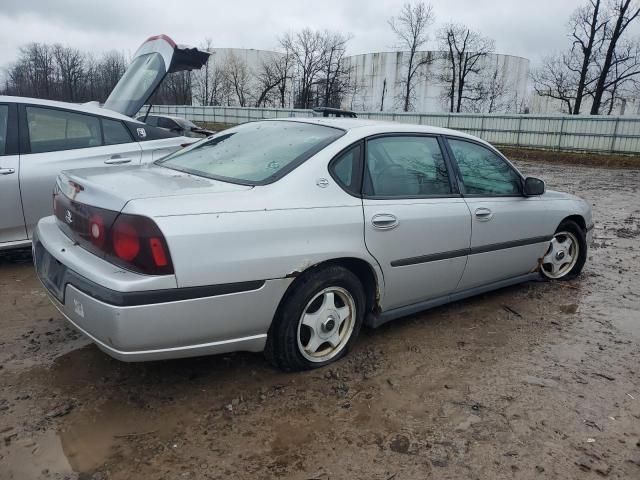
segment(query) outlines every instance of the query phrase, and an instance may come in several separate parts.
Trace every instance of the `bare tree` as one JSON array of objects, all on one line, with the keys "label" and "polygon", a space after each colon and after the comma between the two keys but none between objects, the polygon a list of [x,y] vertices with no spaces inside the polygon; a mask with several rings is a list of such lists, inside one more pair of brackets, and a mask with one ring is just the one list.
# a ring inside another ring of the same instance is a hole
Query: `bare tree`
[{"label": "bare tree", "polygon": [[564,108],[565,113],[571,114],[573,112],[576,98],[576,87],[578,82],[575,72],[567,67],[567,54],[556,54],[544,58],[541,65],[536,69],[531,72],[535,92],[540,96],[549,98],[560,101]]},{"label": "bare tree", "polygon": [[605,81],[604,88],[605,93],[600,106],[601,111],[605,110],[611,116],[616,105],[622,102],[625,98],[633,95],[633,86],[637,83],[640,76],[640,44],[638,40],[632,41],[626,40],[622,40],[614,52],[609,73]]},{"label": "bare tree", "polygon": [[623,36],[631,24],[640,17],[640,6],[633,0],[615,0],[611,13],[611,20],[606,29],[606,39],[607,45],[603,60],[600,67],[600,73],[596,83],[591,110],[591,114],[595,115],[599,114],[603,102],[603,98],[607,89],[607,85],[616,56],[616,52]]},{"label": "bare tree", "polygon": [[481,112],[492,113],[499,112],[506,113],[518,111],[518,92],[509,76],[508,65],[506,62],[501,63],[497,58],[495,64],[492,68],[487,67],[484,72],[481,82],[483,97],[477,104],[473,110],[479,113]]},{"label": "bare tree", "polygon": [[346,52],[346,46],[351,37],[338,32],[324,32],[324,44],[323,48],[324,56],[323,67],[319,74],[320,78],[319,82],[322,86],[322,105],[326,107],[339,107],[342,99],[349,89],[350,67],[349,63],[345,60]]},{"label": "bare tree", "polygon": [[230,85],[239,106],[243,107],[247,106],[250,99],[251,91],[251,77],[249,69],[245,61],[233,52],[229,52],[224,64],[224,73]]},{"label": "bare tree", "polygon": [[388,24],[398,39],[399,43],[398,47],[408,51],[404,76],[400,83],[402,90],[402,107],[405,112],[410,110],[415,87],[420,68],[433,62],[432,56],[420,51],[428,42],[428,30],[435,20],[432,5],[420,2],[413,5],[409,3],[404,4],[398,16],[389,19]]},{"label": "bare tree", "polygon": [[460,24],[449,24],[440,30],[438,37],[441,45],[445,51],[444,59],[448,66],[444,71],[443,80],[448,84],[449,112],[461,112],[464,101],[477,102],[483,98],[482,72],[486,65],[486,58],[494,49],[494,41]]},{"label": "bare tree", "polygon": [[[212,84],[215,83],[215,79],[213,75],[215,60],[211,54],[205,64],[200,70],[193,72],[192,79],[194,87],[193,97],[200,105],[210,105],[211,97]],[[206,38],[204,42],[201,44],[200,49],[206,51],[212,51],[213,45],[211,38]]]},{"label": "bare tree", "polygon": [[591,85],[597,80],[592,74],[592,65],[605,40],[604,34],[607,22],[602,7],[602,0],[589,0],[587,5],[578,8],[573,14],[569,23],[571,30],[571,38],[573,42],[570,56],[566,57],[565,67],[578,74],[578,80],[572,114],[579,114],[583,100],[590,92]]},{"label": "bare tree", "polygon": [[279,42],[281,46],[285,51],[290,52],[297,72],[297,77],[299,84],[295,106],[299,108],[310,108],[314,106],[313,86],[317,79],[325,64],[325,40],[321,32],[313,31],[308,27],[296,33],[289,33],[280,38]]},{"label": "bare tree", "polygon": [[60,86],[63,92],[62,96],[67,100],[73,102],[77,101],[80,93],[81,82],[85,73],[84,68],[85,60],[84,56],[79,50],[57,44],[53,46],[53,54],[57,67],[61,82]]},{"label": "bare tree", "polygon": [[257,90],[256,99],[256,107],[265,106],[268,104],[284,108],[286,103],[286,95],[289,80],[292,78],[291,65],[291,56],[288,52],[275,54],[273,57],[262,62],[256,75]]},{"label": "bare tree", "polygon": [[180,71],[168,74],[159,86],[150,101],[153,104],[169,104],[188,105],[192,104],[192,83],[190,71]]}]

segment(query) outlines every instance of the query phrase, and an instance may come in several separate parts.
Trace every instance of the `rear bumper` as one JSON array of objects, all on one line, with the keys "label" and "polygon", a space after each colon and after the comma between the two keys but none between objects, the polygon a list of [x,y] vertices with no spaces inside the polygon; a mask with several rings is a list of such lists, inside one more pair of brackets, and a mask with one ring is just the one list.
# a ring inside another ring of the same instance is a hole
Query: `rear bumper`
[{"label": "rear bumper", "polygon": [[[145,361],[224,353],[235,351],[262,351],[265,345],[267,333],[279,302],[292,279],[281,279],[204,287],[187,291],[179,288],[155,290],[118,292],[104,287],[82,276],[68,266],[65,257],[54,260],[57,270],[43,264],[52,258],[51,245],[56,245],[62,232],[39,227],[34,232],[33,248],[36,270],[53,303],[70,323],[96,343],[98,347],[111,356],[124,361]],[[116,268],[112,274],[119,275]]]}]

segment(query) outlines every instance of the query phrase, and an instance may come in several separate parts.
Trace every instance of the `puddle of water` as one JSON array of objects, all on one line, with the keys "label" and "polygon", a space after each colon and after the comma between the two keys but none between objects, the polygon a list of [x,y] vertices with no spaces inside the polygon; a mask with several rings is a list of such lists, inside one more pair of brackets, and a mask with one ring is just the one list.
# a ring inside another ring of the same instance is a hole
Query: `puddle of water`
[{"label": "puddle of water", "polygon": [[27,479],[34,480],[51,478],[51,474],[55,474],[68,476],[73,474],[73,470],[63,451],[60,439],[54,431],[48,431],[38,437],[18,440],[12,443],[3,459],[0,469],[0,477],[7,480],[23,480]]},{"label": "puddle of water", "polygon": [[616,307],[611,307],[612,312],[611,319],[612,323],[619,329],[626,333],[627,333],[636,338],[640,338],[640,311]]},{"label": "puddle of water", "polygon": [[147,439],[168,438],[172,428],[173,422],[148,410],[142,410],[133,406],[113,401],[109,401],[102,405],[93,409],[75,411],[70,414],[59,434],[64,454],[75,472],[92,472],[104,464],[114,447],[121,446],[127,443],[130,439],[140,438]]}]

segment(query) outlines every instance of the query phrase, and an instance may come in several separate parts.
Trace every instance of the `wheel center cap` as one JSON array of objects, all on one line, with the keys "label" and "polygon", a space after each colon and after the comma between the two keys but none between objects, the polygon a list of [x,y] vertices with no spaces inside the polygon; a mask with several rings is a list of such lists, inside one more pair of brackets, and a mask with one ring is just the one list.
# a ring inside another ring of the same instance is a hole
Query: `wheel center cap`
[{"label": "wheel center cap", "polygon": [[561,260],[564,259],[565,255],[565,252],[563,251],[561,251],[556,254],[556,258],[557,260]]},{"label": "wheel center cap", "polygon": [[335,327],[336,325],[336,321],[333,315],[329,315],[326,320],[322,323],[322,327],[323,331],[327,332],[331,332]]}]

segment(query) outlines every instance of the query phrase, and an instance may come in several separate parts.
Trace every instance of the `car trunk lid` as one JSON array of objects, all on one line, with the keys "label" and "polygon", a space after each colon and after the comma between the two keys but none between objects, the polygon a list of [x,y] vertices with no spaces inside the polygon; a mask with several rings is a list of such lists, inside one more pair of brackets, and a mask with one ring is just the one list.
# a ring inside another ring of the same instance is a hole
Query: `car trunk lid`
[{"label": "car trunk lid", "polygon": [[179,46],[169,37],[164,34],[151,37],[144,42],[136,52],[130,64],[122,77],[116,85],[104,104],[105,108],[133,117],[151,97],[168,73],[190,70],[199,69],[207,62],[210,53],[187,47]]},{"label": "car trunk lid", "polygon": [[151,164],[138,166],[120,167],[116,169],[92,168],[64,172],[59,175],[57,181],[57,187],[66,196],[75,202],[118,212],[131,200],[144,199],[157,197],[180,196],[202,194],[216,194],[225,195],[253,189],[253,186],[239,185],[201,177]]}]

